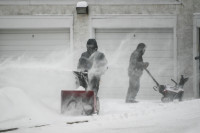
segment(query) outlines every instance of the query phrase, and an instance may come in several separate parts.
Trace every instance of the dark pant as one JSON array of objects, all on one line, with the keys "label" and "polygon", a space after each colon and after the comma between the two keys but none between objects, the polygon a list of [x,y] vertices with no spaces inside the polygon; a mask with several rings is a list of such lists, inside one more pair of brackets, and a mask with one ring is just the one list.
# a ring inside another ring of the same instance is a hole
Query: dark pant
[{"label": "dark pant", "polygon": [[140,87],[140,78],[137,76],[130,76],[129,79],[129,84],[128,91],[126,97],[126,103],[133,102],[135,101],[135,97],[136,97]]},{"label": "dark pant", "polygon": [[93,76],[92,76],[89,83],[91,91],[92,89],[96,95],[96,97],[99,89],[99,87],[100,77],[95,75]]}]

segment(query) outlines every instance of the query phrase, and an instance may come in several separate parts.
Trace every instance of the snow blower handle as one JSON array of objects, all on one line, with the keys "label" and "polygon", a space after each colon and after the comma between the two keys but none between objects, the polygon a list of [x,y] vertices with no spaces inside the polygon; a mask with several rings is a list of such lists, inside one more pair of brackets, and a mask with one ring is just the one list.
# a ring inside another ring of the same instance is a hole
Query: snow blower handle
[{"label": "snow blower handle", "polygon": [[155,88],[159,87],[160,85],[155,79],[146,67],[145,69],[146,71],[156,84],[157,86],[158,87],[153,87],[154,90],[157,90]]},{"label": "snow blower handle", "polygon": [[176,87],[178,83],[172,79],[171,79],[175,84]]}]

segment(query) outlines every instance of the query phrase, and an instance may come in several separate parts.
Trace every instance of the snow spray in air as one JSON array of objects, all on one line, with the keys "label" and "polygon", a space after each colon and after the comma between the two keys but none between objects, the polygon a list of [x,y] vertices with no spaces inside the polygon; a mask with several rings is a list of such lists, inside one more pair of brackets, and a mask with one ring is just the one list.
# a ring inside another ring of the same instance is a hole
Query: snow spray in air
[{"label": "snow spray in air", "polygon": [[75,78],[72,72],[74,70],[73,63],[73,59],[72,55],[67,51],[60,51],[62,52],[53,53],[45,57],[40,59],[32,58],[26,56],[22,56],[14,59],[8,59],[0,61],[0,100],[1,98],[0,106],[4,108],[0,110],[0,121],[25,116],[30,116],[39,118],[43,117],[49,113],[58,114],[60,113],[60,100],[61,90],[68,90],[75,89]]}]

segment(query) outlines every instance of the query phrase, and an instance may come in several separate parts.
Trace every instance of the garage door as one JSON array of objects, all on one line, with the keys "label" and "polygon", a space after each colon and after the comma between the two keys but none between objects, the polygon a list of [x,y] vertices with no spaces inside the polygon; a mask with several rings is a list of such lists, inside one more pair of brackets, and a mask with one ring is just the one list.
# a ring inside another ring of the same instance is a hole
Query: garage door
[{"label": "garage door", "polygon": [[13,57],[25,56],[32,57],[41,58],[53,52],[69,49],[69,43],[70,45],[69,36],[69,29],[18,29],[14,30],[8,29],[3,29],[5,30],[0,30],[0,58],[3,59]]},{"label": "garage door", "polygon": [[[128,74],[127,70],[131,53],[135,50],[138,44],[142,42],[146,44],[147,48],[145,53],[143,57],[144,62],[150,62],[149,70],[155,78],[161,84],[171,84],[171,78],[174,78],[174,70],[173,37],[173,29],[108,29],[97,29],[95,35],[99,46],[99,50],[104,52],[108,60],[109,64],[109,68],[106,74],[102,78],[101,83],[101,87],[99,92],[100,96],[104,97],[108,97],[125,98],[128,88]],[[156,85],[155,84],[148,74],[144,70],[141,80],[141,86],[140,90],[138,94],[138,98],[145,99],[160,99],[162,96],[151,88]]]}]

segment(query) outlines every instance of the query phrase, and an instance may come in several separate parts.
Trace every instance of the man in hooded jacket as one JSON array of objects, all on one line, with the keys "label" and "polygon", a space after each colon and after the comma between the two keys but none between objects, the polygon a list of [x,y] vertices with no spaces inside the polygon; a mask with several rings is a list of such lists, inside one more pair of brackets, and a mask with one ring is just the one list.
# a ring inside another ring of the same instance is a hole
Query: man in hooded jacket
[{"label": "man in hooded jacket", "polygon": [[149,64],[148,62],[143,62],[143,57],[142,57],[145,52],[146,45],[143,43],[139,43],[136,49],[131,55],[129,63],[128,72],[129,80],[129,84],[128,91],[126,97],[126,103],[133,103],[138,101],[135,101],[135,97],[136,97],[140,87],[140,77],[142,76],[143,72],[143,70],[147,68]]}]

